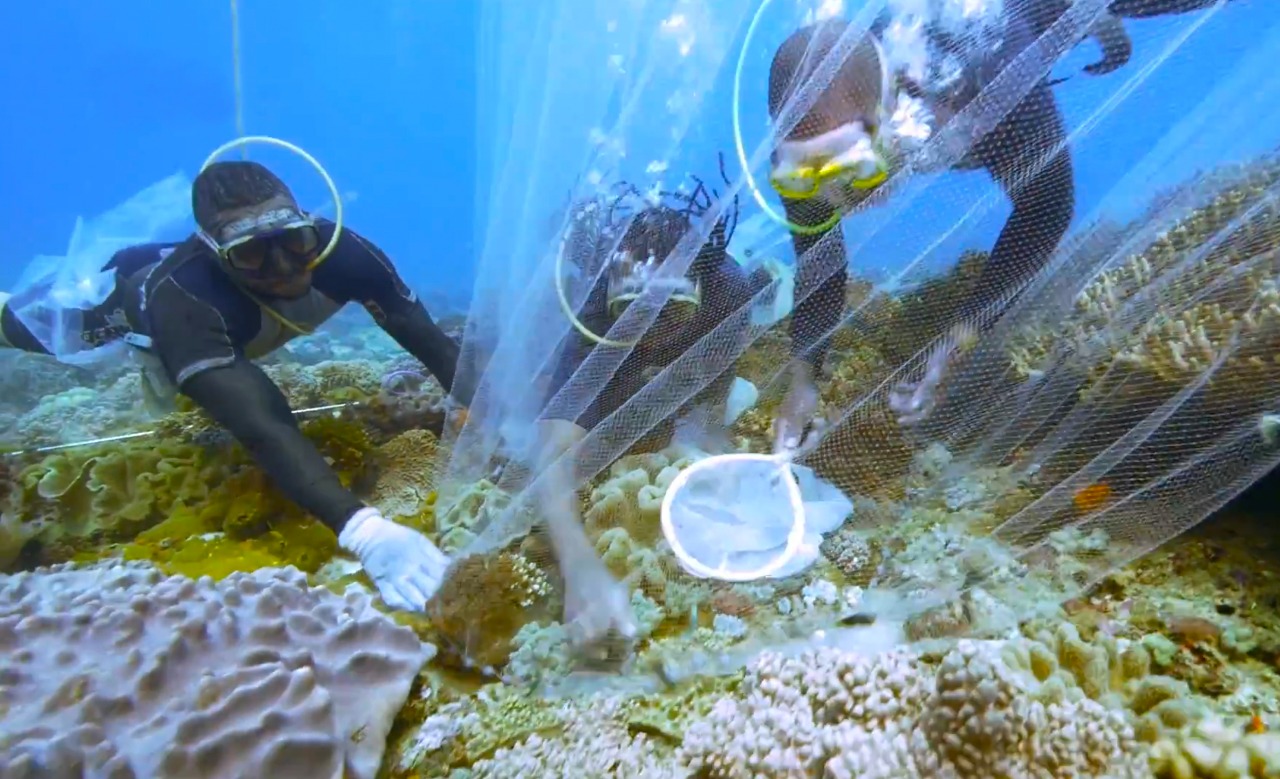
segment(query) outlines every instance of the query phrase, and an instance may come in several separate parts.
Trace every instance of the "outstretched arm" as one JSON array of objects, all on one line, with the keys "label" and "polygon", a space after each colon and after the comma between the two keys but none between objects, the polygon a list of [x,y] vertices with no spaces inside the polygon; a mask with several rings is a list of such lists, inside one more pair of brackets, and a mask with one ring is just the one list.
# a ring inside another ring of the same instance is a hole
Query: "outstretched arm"
[{"label": "outstretched arm", "polygon": [[1013,207],[962,313],[967,318],[987,312],[984,321],[993,322],[1033,276],[1044,267],[1068,228],[1074,213],[1075,199],[1072,165],[1062,118],[1049,86],[1042,83],[1033,89],[1008,117],[978,144],[977,151],[984,164],[1004,190]]},{"label": "outstretched arm", "polygon": [[974,148],[979,158],[1004,190],[1014,207],[952,329],[926,358],[923,377],[918,381],[901,383],[890,392],[889,405],[902,424],[914,424],[926,418],[931,412],[953,355],[963,350],[970,336],[996,323],[1007,308],[1048,261],[1066,231],[1073,216],[1075,199],[1072,167],[1061,118],[1047,82],[1037,85],[1016,109]]},{"label": "outstretched arm", "polygon": [[324,457],[299,429],[286,400],[278,387],[234,346],[227,329],[227,316],[171,279],[161,280],[148,296],[147,317],[153,348],[175,385],[237,439],[285,495],[326,524],[337,534],[340,546],[356,555],[390,607],[420,610],[436,590],[447,566],[447,558],[422,534],[387,520],[344,488]]},{"label": "outstretched arm", "polygon": [[[830,230],[819,234],[792,233],[796,263],[795,297],[797,301],[792,314],[791,331],[793,356],[798,357],[815,374],[822,368],[829,346],[830,336],[843,317],[848,276],[847,260],[842,229],[838,224]],[[805,227],[823,224],[835,214],[835,207],[820,198],[806,201],[784,200],[787,219],[793,223]]]},{"label": "outstretched arm", "polygon": [[341,533],[347,521],[364,504],[344,487],[323,456],[299,428],[283,394],[263,371],[241,356],[230,364],[195,374],[182,385],[181,390],[238,440],[287,497],[317,517],[336,533]]}]

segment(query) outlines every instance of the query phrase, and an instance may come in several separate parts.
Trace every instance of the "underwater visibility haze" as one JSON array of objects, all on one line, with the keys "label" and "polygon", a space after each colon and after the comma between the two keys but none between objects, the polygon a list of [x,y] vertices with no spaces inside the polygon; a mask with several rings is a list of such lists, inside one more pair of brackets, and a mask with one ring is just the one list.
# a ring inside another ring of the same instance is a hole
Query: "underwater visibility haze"
[{"label": "underwater visibility haze", "polygon": [[0,777],[822,777],[826,779],[1095,779],[1280,777],[1280,519],[1273,475],[1280,449],[1280,10],[1258,0],[587,0],[287,7],[236,0],[227,8],[40,6],[2,50],[24,122],[10,122],[1,158],[14,203],[0,324]]}]

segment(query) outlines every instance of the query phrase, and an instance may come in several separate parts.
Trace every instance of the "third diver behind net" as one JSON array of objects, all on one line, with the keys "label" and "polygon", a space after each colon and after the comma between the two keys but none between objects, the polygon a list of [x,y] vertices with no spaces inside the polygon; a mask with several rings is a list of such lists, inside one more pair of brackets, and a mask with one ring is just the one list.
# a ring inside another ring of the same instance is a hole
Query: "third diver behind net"
[{"label": "third diver behind net", "polygon": [[[768,81],[768,111],[775,122],[836,46],[854,44],[827,86],[780,141],[772,157],[771,183],[783,200],[797,258],[796,305],[791,328],[793,356],[789,392],[776,423],[779,448],[794,448],[816,409],[815,375],[822,369],[830,336],[843,319],[848,268],[840,220],[899,170],[930,128],[936,130],[961,111],[1069,9],[1065,0],[1013,0],[999,15],[960,35],[930,25],[924,28],[926,62],[909,65],[890,60],[889,18],[881,18],[861,40],[841,42],[850,27],[844,20],[830,19],[796,30],[775,52]],[[930,413],[949,364],[973,342],[975,335],[994,323],[1051,256],[1072,220],[1075,202],[1072,162],[1062,118],[1047,74],[990,130],[949,167],[956,169],[985,169],[1002,188],[1013,208],[966,302],[951,317],[949,329],[928,357],[920,381],[901,383],[890,392],[889,404],[903,424],[916,424]],[[1214,0],[1113,0],[1106,14],[1087,31],[1100,43],[1105,57],[1085,70],[1097,76],[1122,66],[1132,52],[1119,19],[1182,13],[1210,6]],[[928,162],[915,157],[911,166],[928,170]]]},{"label": "third diver behind net", "polygon": [[[452,384],[459,347],[439,328],[381,250],[346,226],[332,252],[319,265],[314,264],[333,236],[335,223],[304,213],[285,184],[260,163],[229,160],[208,165],[193,182],[192,203],[198,231],[181,243],[135,245],[117,252],[103,269],[115,271],[116,284],[103,303],[80,313],[83,331],[59,337],[58,342],[91,348],[119,339],[156,357],[170,386],[188,397],[238,440],[285,495],[333,529],[341,547],[357,556],[390,608],[421,610],[438,587],[448,560],[424,534],[386,519],[346,489],[323,456],[299,428],[284,394],[253,361],[319,326],[348,302],[359,302],[397,343],[425,365],[446,390],[465,405],[471,398]],[[42,342],[33,332],[50,333],[62,316],[48,289],[18,290],[0,310],[0,343],[8,347],[57,356],[58,345]]]},{"label": "third diver behind net", "polygon": [[[539,453],[536,460],[542,467],[540,497],[547,528],[566,585],[565,618],[580,649],[587,650],[612,635],[627,639],[636,633],[627,592],[605,568],[583,530],[578,517],[573,457],[560,457],[646,386],[656,371],[670,364],[775,280],[763,267],[749,272],[727,252],[738,212],[734,206],[725,209],[712,225],[685,272],[667,280],[669,294],[658,315],[602,387],[593,389],[590,401],[581,410],[561,391],[595,348],[614,348],[602,338],[677,251],[677,245],[707,225],[700,223],[713,208],[717,194],[699,182],[691,195],[668,193],[657,199],[646,199],[631,187],[616,197],[585,200],[574,207],[562,252],[594,282],[575,316],[589,334],[571,330],[551,378],[547,402],[539,420]],[[735,414],[730,399],[739,381],[728,368],[673,414],[649,427],[652,445],[660,446],[674,434],[676,420],[687,414],[710,414],[728,424]],[[642,203],[640,210],[630,211],[628,203]]]}]

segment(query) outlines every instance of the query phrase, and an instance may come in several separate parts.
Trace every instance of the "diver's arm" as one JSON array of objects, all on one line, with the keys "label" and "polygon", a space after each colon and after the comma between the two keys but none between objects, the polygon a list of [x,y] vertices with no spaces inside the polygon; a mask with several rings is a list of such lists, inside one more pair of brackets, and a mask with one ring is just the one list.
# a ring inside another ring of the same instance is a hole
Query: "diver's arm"
[{"label": "diver's arm", "polygon": [[[416,295],[401,278],[387,255],[372,242],[348,228],[344,228],[337,247],[318,273],[326,273],[326,281],[336,277],[341,288],[339,292],[348,300],[357,301],[366,308],[380,327],[411,355],[422,363],[452,397],[465,405],[470,405],[475,388],[453,386],[460,349],[458,344],[441,330]],[[332,235],[333,223],[319,219],[322,241]]]},{"label": "diver's arm", "polygon": [[[961,313],[965,321],[981,315],[981,323],[991,323],[1031,279],[1047,263],[1069,226],[1074,213],[1075,197],[1071,157],[1065,142],[1065,129],[1050,88],[1040,83],[978,147],[983,162],[1010,199],[1013,209],[998,238]],[[1029,178],[1022,172],[1028,169],[1036,170]]]},{"label": "diver's arm", "polygon": [[246,313],[214,302],[168,276],[145,291],[144,319],[153,352],[160,360],[173,384],[234,436],[288,497],[337,532],[363,504],[343,487],[322,455],[299,429],[283,393],[262,371],[245,357],[228,328]]},{"label": "diver's arm", "polygon": [[[591,402],[583,409],[569,397],[557,397],[598,345],[571,323],[551,375],[545,398],[542,419],[570,422],[587,430],[619,407],[635,391],[634,379],[625,360],[605,382],[603,387],[595,390]],[[601,278],[576,313],[579,326],[588,332],[602,338],[606,337],[612,322],[607,311],[607,290],[605,278]]]},{"label": "diver's arm", "polygon": [[430,316],[421,302],[415,299],[412,303],[402,302],[398,305],[391,304],[391,308],[380,306],[381,319],[375,314],[375,320],[400,346],[422,363],[448,393],[465,406],[470,404],[475,389],[455,386],[454,380],[460,349],[459,345],[445,333]]},{"label": "diver's arm", "polygon": [[181,390],[235,437],[286,496],[319,519],[338,535],[346,523],[364,504],[344,487],[324,457],[298,427],[284,395],[263,371],[242,356],[229,364],[201,371],[188,378],[181,386]]},{"label": "diver's arm", "polygon": [[[848,271],[842,228],[837,223],[833,228],[818,234],[793,233],[793,243],[796,259],[796,302],[791,321],[792,353],[811,376],[819,372],[825,360],[831,334],[843,318]],[[816,198],[808,201],[784,200],[788,220],[797,225],[810,226],[823,224],[835,214],[834,206]]]}]

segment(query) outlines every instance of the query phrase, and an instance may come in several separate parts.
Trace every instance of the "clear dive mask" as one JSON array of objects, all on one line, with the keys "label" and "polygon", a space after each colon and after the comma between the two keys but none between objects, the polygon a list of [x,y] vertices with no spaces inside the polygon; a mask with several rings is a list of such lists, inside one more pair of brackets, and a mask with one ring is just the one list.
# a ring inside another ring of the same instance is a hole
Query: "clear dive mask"
[{"label": "clear dive mask", "polygon": [[293,208],[279,208],[257,215],[234,221],[219,231],[224,237],[220,241],[202,230],[197,235],[235,270],[251,276],[272,276],[285,269],[295,272],[303,272],[315,258],[320,245],[318,229],[310,217]]},{"label": "clear dive mask", "polygon": [[621,251],[616,253],[607,270],[607,291],[608,311],[611,318],[617,319],[631,303],[647,291],[669,291],[669,295],[660,315],[662,319],[686,321],[696,313],[701,303],[701,286],[695,281],[683,276],[659,275],[661,264],[653,255],[638,261],[631,252]]},{"label": "clear dive mask", "polygon": [[792,200],[810,200],[833,188],[840,189],[871,190],[883,183],[889,176],[888,158],[875,137],[864,131],[862,123],[855,121],[810,140],[785,142],[779,147],[775,165],[770,177],[771,184],[781,197]]}]

